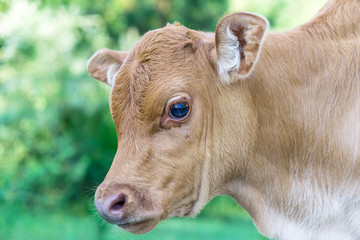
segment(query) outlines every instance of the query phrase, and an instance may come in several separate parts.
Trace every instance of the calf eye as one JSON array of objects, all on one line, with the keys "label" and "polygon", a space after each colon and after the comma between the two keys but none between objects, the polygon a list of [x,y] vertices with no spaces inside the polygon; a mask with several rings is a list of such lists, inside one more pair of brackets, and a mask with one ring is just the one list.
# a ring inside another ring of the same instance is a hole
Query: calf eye
[{"label": "calf eye", "polygon": [[174,127],[179,127],[187,121],[191,113],[192,109],[192,102],[190,96],[184,93],[181,93],[181,95],[173,98],[169,100],[166,104],[160,119],[160,127],[164,129],[170,129]]},{"label": "calf eye", "polygon": [[178,120],[178,119],[182,119],[182,118],[186,117],[189,112],[190,108],[188,103],[186,102],[179,102],[170,106],[169,110],[169,114],[170,118]]}]

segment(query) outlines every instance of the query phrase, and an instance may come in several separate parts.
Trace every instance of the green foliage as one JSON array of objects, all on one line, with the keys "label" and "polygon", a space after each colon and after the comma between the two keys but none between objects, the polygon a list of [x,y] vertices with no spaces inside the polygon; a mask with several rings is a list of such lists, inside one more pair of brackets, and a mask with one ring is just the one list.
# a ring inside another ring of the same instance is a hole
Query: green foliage
[{"label": "green foliage", "polygon": [[174,1],[168,0],[162,0],[158,1],[154,0],[149,1],[135,0],[130,4],[133,6],[137,6],[144,4],[137,12],[132,9],[125,11],[125,18],[128,22],[129,26],[133,26],[139,29],[140,33],[145,33],[149,28],[158,28],[163,26],[169,22],[179,21],[182,24],[193,29],[212,31],[214,30],[219,19],[225,13],[228,8],[228,4],[227,1],[211,0],[178,0]]},{"label": "green foliage", "polygon": [[246,11],[255,12],[264,16],[269,20],[271,28],[277,30],[284,30],[288,29],[292,27],[298,26],[310,20],[316,13],[328,0],[275,0],[246,0],[242,1],[236,0],[229,0],[232,7],[230,11],[242,11],[246,9]]},{"label": "green foliage", "polygon": [[[23,1],[14,1],[6,15],[2,16],[0,25],[2,46],[1,50],[0,127],[0,176],[0,195],[3,200],[50,204],[55,204],[81,198],[81,193],[97,184],[106,173],[116,148],[116,136],[107,104],[107,89],[95,81],[90,81],[86,71],[86,62],[90,55],[89,51],[93,51],[108,44],[108,38],[104,32],[101,21],[94,21],[94,16],[80,16],[76,10],[65,9],[56,11],[45,9],[39,10],[35,4],[30,4]],[[103,37],[96,37],[99,33]]]},{"label": "green foliage", "polygon": [[178,21],[185,26],[196,29],[210,31],[214,30],[219,19],[228,10],[228,0],[218,0],[119,0],[95,1],[79,0],[75,1],[69,0],[32,0],[38,3],[43,7],[50,7],[56,9],[60,6],[63,7],[75,7],[80,10],[80,14],[85,15],[100,15],[104,24],[104,28],[107,34],[112,40],[111,44],[116,44],[116,42],[127,29],[134,28],[142,35],[149,30],[162,27],[171,22]]}]

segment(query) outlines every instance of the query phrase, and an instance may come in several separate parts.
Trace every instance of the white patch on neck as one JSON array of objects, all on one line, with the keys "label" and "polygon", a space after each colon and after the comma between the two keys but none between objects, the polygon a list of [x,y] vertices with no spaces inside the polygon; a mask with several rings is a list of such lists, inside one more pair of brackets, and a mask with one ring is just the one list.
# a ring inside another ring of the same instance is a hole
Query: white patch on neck
[{"label": "white patch on neck", "polygon": [[355,136],[355,145],[353,155],[353,167],[355,164],[355,162],[358,156],[359,139],[359,124],[360,126],[359,122],[356,123]]},{"label": "white patch on neck", "polygon": [[[305,180],[294,180],[289,200],[290,205],[284,208],[284,212],[278,212],[270,207],[266,209],[262,220],[266,222],[268,231],[266,234],[270,237],[279,240],[354,240],[360,239],[359,223],[360,217],[360,212],[357,207],[360,200],[354,196],[340,196],[335,193],[328,192],[318,186],[309,178]],[[298,213],[300,208],[301,214]],[[296,206],[295,210],[292,206]]]},{"label": "white patch on neck", "polygon": [[350,235],[351,233],[342,228],[344,225],[339,226],[335,224],[329,225],[322,228],[310,227],[305,226],[299,223],[291,221],[283,217],[279,216],[274,216],[272,226],[274,233],[273,237],[277,240],[356,240],[358,239]]},{"label": "white patch on neck", "polygon": [[240,47],[238,38],[234,35],[230,29],[228,25],[226,33],[227,37],[223,39],[220,43],[218,47],[219,50],[218,55],[219,58],[218,63],[218,70],[220,77],[224,83],[229,84],[236,80],[236,74],[233,74],[238,72],[240,65],[240,58],[241,60],[240,51]]}]

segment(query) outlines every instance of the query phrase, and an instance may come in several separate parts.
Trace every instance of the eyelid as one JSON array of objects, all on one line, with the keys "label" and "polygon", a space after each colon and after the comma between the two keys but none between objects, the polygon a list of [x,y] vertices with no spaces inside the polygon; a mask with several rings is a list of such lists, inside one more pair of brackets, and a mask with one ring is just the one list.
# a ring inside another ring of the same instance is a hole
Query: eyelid
[{"label": "eyelid", "polygon": [[171,98],[166,104],[166,107],[170,106],[179,102],[188,102],[190,105],[190,97],[186,96],[179,96]]}]

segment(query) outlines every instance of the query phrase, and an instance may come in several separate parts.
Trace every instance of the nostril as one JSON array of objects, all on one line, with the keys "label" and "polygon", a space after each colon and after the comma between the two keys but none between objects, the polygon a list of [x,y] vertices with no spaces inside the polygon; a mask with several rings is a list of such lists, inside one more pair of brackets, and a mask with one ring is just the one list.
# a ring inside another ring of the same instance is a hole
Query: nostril
[{"label": "nostril", "polygon": [[109,208],[110,213],[116,215],[120,213],[122,211],[120,211],[124,206],[126,202],[126,196],[121,194],[120,193],[116,199],[114,199],[114,200],[110,206],[110,210]]},{"label": "nostril", "polygon": [[121,196],[118,202],[117,202],[112,206],[112,210],[116,210],[120,209],[124,206],[125,202],[125,197],[123,196]]}]

